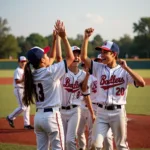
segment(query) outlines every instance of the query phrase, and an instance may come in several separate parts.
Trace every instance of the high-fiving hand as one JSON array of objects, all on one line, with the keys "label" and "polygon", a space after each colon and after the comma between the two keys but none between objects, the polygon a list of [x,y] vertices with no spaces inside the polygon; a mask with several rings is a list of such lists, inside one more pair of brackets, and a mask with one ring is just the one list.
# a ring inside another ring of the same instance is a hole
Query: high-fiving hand
[{"label": "high-fiving hand", "polygon": [[57,34],[62,38],[65,38],[66,36],[66,34],[65,27],[63,22],[59,20],[57,20],[54,26]]}]

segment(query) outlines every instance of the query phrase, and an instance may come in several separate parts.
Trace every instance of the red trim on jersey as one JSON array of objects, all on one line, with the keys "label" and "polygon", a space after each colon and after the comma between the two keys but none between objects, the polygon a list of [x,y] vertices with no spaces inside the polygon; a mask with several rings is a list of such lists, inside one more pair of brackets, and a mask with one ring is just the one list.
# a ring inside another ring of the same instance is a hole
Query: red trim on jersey
[{"label": "red trim on jersey", "polygon": [[56,120],[58,128],[60,141],[62,150],[63,150],[62,141],[61,134],[60,127],[58,119],[58,114],[56,112]]}]

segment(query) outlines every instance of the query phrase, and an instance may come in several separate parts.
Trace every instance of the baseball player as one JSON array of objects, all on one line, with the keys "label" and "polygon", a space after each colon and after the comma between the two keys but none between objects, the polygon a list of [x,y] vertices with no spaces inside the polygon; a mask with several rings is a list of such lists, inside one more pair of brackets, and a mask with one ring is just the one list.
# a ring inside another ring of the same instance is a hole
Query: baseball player
[{"label": "baseball player", "polygon": [[98,54],[96,58],[93,60],[96,62],[102,63],[102,61],[101,54]]},{"label": "baseball player", "polygon": [[24,128],[27,129],[34,129],[30,124],[30,106],[26,107],[26,105],[25,107],[22,101],[23,94],[24,90],[24,68],[26,64],[27,61],[25,56],[21,56],[18,58],[18,62],[19,66],[16,69],[14,73],[14,79],[13,83],[14,89],[14,93],[17,99],[19,107],[15,109],[12,113],[7,116],[6,118],[10,126],[13,128],[15,127],[13,119],[14,120],[19,115],[23,112],[24,112]]},{"label": "baseball player", "polygon": [[[76,139],[79,122],[81,113],[80,111],[80,107],[82,96],[81,84],[83,81],[86,75],[85,71],[82,70],[78,68],[78,67],[80,60],[80,48],[76,46],[73,46],[71,47],[74,55],[74,60],[67,70],[67,73],[61,78],[62,92],[62,102],[61,113],[63,124],[65,137],[66,147],[67,150],[76,150]],[[57,54],[58,60],[61,58],[61,55],[59,51],[60,47],[60,41],[58,41],[58,50],[56,54]],[[93,115],[92,118],[95,119],[94,113],[92,109],[92,106],[89,104],[88,107]],[[89,99],[85,98],[87,103],[87,101],[89,102]]]},{"label": "baseball player", "polygon": [[[84,101],[83,101],[81,105],[81,115],[80,122],[78,130],[78,138],[79,148],[83,150],[85,150],[86,146],[85,129],[85,128],[87,124],[88,132],[88,141],[87,148],[90,149],[91,149],[92,143],[92,133],[93,125],[91,115]],[[92,106],[95,114],[96,116],[97,106],[97,99],[96,101],[97,93],[97,79],[92,75],[90,75],[88,79],[88,85],[90,88],[90,97],[92,101]],[[110,128],[107,133],[106,137],[104,141],[104,146],[105,150],[113,150],[113,138],[111,128]],[[98,62],[102,62],[101,55],[100,53],[94,60],[94,61]],[[81,65],[82,66],[84,70],[88,70],[83,62]],[[84,85],[87,86],[87,83]],[[87,82],[85,79],[84,82],[86,81]]]},{"label": "baseball player", "polygon": [[[79,150],[85,150],[86,148],[86,144],[85,131],[87,125],[88,133],[88,141],[87,148],[90,149],[91,149],[92,143],[92,133],[93,123],[92,119],[91,114],[88,108],[84,98],[83,99],[80,107],[81,109],[81,115],[78,131],[78,136]],[[94,104],[93,110],[95,115],[96,115],[95,111],[96,113],[97,103],[93,100],[95,100],[94,97],[96,96],[97,86],[97,80],[94,76],[89,74],[89,69],[85,67],[84,63],[80,64],[87,73],[86,74],[86,78],[84,80],[83,86],[86,87],[88,87],[90,90],[90,95],[89,97],[92,102],[92,107]]]},{"label": "baseball player", "polygon": [[[109,129],[104,140],[104,149],[107,150],[113,150],[113,136],[111,128],[109,128]],[[93,60],[96,62],[102,63],[102,59],[101,54],[97,54],[99,55]],[[96,99],[95,98],[95,100],[96,100]],[[97,104],[97,103],[96,102],[96,104]],[[94,106],[93,105],[93,107],[94,107]],[[96,108],[97,108],[97,107],[96,106]]]},{"label": "baseball player", "polygon": [[[109,128],[111,128],[113,133],[117,149],[123,150],[128,149],[129,149],[126,139],[127,139],[127,123],[125,107],[126,102],[127,90],[128,84],[134,84],[135,86],[139,86],[144,87],[145,83],[142,77],[136,73],[129,67],[127,65],[125,61],[121,59],[118,60],[119,50],[119,46],[115,43],[110,41],[106,41],[103,45],[96,48],[97,49],[101,51],[103,64],[92,61],[89,57],[88,59],[87,52],[88,40],[94,30],[93,28],[89,28],[85,30],[84,39],[82,47],[81,57],[85,64],[91,69],[93,74],[97,79],[98,83],[97,92],[97,100],[98,104],[97,115],[94,130],[93,149],[101,150],[103,146],[103,141]],[[118,65],[117,63],[117,59],[119,63]]]},{"label": "baseball player", "polygon": [[[67,67],[71,64],[74,59],[73,53],[72,52],[66,35],[65,28],[63,24],[64,23],[59,20],[58,19],[55,25],[55,30],[53,34],[54,37],[53,44],[54,45],[52,51],[54,55],[49,59],[47,55],[48,50],[43,49],[39,47],[34,47],[27,52],[27,57],[29,61],[26,66],[25,69],[25,91],[23,99],[24,102],[27,106],[34,102],[32,98],[34,97],[35,99],[36,108],[36,112],[34,120],[34,130],[36,135],[37,147],[38,150],[49,150],[50,144],[52,149],[53,150],[64,150],[64,134],[61,117],[60,112],[61,99],[60,88],[60,79],[66,72]],[[60,62],[53,65],[51,65],[55,59],[56,47],[56,33],[61,37],[63,42],[65,46],[66,58],[66,60]],[[31,72],[30,64],[32,65],[35,70]]]}]

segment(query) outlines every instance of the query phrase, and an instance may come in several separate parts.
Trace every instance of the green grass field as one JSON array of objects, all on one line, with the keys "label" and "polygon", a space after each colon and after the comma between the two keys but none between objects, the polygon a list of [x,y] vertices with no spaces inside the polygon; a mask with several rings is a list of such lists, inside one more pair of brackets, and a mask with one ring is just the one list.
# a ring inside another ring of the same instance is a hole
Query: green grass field
[{"label": "green grass field", "polygon": [[[36,150],[36,147],[34,146],[28,146],[22,145],[10,144],[0,143],[0,150]],[[145,148],[141,149],[143,148],[139,149],[131,149],[134,150],[150,150],[150,148],[144,149]]]},{"label": "green grass field", "polygon": [[149,92],[150,90],[150,86],[146,86],[143,88],[136,88],[133,86],[129,86],[128,94],[127,98],[127,102],[126,107],[127,113],[134,114],[139,114],[150,115],[150,107],[149,109],[150,103],[150,96]]},{"label": "green grass field", "polygon": [[0,150],[36,150],[36,146],[30,146],[26,145],[28,146],[22,145],[10,144],[0,143]]},{"label": "green grass field", "polygon": [[0,70],[0,77],[13,77],[14,71],[15,70]]},{"label": "green grass field", "polygon": [[[0,98],[1,96],[0,105],[0,117],[5,117],[10,113],[16,108],[17,108],[18,104],[15,96],[13,92],[13,86],[11,85],[0,85]],[[31,114],[34,114],[35,112],[35,107],[33,104],[31,107]]]}]

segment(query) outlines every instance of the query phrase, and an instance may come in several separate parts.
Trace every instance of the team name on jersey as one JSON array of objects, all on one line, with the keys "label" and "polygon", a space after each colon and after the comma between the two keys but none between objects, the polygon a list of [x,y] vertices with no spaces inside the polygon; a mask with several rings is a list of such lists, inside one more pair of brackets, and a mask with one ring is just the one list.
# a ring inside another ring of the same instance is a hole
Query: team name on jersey
[{"label": "team name on jersey", "polygon": [[97,91],[97,81],[93,81],[95,82],[92,82],[91,89],[93,93],[96,93]]},{"label": "team name on jersey", "polygon": [[75,93],[76,92],[79,90],[79,85],[78,81],[74,81],[76,82],[74,84],[70,83],[70,78],[68,77],[65,78],[65,84],[64,82],[63,86],[65,89],[66,90],[69,92]]},{"label": "team name on jersey", "polygon": [[125,81],[123,77],[118,77],[117,79],[116,75],[111,75],[110,79],[107,80],[106,78],[108,77],[106,75],[102,75],[101,77],[101,81],[100,82],[101,88],[105,89],[103,90],[108,90],[110,88],[123,84]]}]

